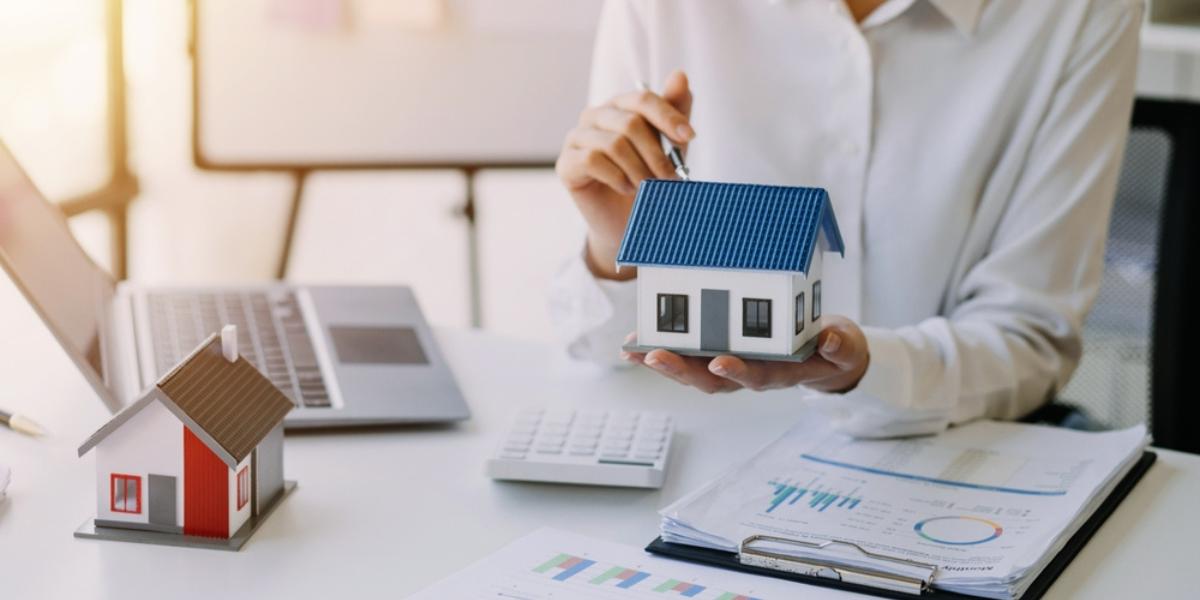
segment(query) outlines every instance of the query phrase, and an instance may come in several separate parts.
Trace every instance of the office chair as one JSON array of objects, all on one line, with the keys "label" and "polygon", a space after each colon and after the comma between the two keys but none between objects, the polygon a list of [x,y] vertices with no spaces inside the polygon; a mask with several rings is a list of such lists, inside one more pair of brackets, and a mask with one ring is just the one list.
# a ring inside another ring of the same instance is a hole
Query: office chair
[{"label": "office chair", "polygon": [[1200,402],[1192,398],[1186,378],[1189,367],[1200,375],[1200,365],[1189,364],[1190,341],[1199,341],[1196,310],[1188,311],[1187,283],[1195,281],[1195,262],[1200,234],[1189,230],[1197,217],[1194,204],[1200,200],[1200,104],[1140,99],[1135,104],[1132,127],[1109,231],[1105,273],[1096,303],[1084,326],[1084,357],[1072,381],[1061,394],[1065,402],[1055,402],[1028,416],[1026,420],[1084,429],[1116,428],[1147,421],[1157,446],[1200,454],[1200,436],[1193,432],[1200,424]]}]

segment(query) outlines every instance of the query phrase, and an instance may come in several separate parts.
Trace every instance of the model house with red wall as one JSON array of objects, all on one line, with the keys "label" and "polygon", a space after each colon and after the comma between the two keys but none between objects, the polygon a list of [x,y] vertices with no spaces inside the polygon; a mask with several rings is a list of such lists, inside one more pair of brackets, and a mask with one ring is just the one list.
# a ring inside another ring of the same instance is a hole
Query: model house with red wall
[{"label": "model house with red wall", "polygon": [[75,536],[127,541],[238,549],[294,485],[283,478],[283,420],[294,404],[237,351],[235,327],[227,325],[218,336],[214,334],[162,378],[137,401],[117,414],[78,449],[80,457],[93,451],[96,463],[97,515],[77,531]]}]

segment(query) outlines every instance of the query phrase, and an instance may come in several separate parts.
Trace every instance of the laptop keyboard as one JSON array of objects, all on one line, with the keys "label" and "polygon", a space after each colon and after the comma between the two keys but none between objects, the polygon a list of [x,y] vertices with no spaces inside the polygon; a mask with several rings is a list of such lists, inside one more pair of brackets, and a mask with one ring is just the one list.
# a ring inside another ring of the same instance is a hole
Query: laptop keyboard
[{"label": "laptop keyboard", "polygon": [[167,292],[151,293],[147,296],[156,370],[160,376],[170,370],[210,335],[218,332],[226,323],[237,326],[239,352],[293,401],[297,407],[316,408],[330,408],[329,394],[319,368],[314,348],[294,293],[286,291],[229,293]]}]

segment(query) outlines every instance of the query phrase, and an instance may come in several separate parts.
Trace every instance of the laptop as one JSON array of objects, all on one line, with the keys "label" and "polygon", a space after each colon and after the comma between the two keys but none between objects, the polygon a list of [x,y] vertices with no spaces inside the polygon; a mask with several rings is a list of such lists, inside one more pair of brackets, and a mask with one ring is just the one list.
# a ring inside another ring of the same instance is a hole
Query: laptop
[{"label": "laptop", "polygon": [[131,402],[211,334],[228,324],[237,325],[239,351],[296,403],[284,424],[289,429],[456,421],[469,418],[469,410],[410,288],[399,286],[316,286],[280,284],[227,287],[146,287],[115,281],[91,260],[73,236],[62,213],[41,195],[4,144],[0,141],[0,264],[33,306],[109,409],[114,412]]}]

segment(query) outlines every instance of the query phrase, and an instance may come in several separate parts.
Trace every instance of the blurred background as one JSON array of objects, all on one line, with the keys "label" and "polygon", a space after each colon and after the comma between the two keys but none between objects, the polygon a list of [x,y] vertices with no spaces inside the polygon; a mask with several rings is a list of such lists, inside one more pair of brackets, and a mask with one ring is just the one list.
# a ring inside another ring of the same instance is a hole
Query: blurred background
[{"label": "blurred background", "polygon": [[[598,0],[5,0],[0,4],[0,134],[45,193],[63,206],[90,254],[116,276],[151,283],[197,283],[266,280],[280,276],[299,281],[411,284],[434,325],[482,328],[525,339],[552,340],[541,292],[556,267],[581,245],[582,225],[551,169],[560,139],[584,105],[592,35],[600,4]],[[1170,140],[1145,134],[1125,175],[1110,247],[1105,289],[1089,328],[1087,359],[1065,396],[1078,400],[1108,424],[1122,425],[1147,419],[1157,248]],[[1138,85],[1141,99],[1174,102],[1200,101],[1200,1],[1153,0],[1147,13]],[[4,280],[0,302],[20,301]]]}]

